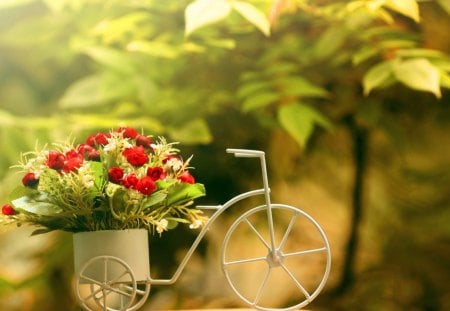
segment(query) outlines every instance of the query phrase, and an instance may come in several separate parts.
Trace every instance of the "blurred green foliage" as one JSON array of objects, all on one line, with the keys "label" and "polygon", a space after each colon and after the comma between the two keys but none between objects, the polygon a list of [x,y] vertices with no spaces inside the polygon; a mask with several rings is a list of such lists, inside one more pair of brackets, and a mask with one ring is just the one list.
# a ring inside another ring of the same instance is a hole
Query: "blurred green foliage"
[{"label": "blurred green foliage", "polygon": [[[352,222],[350,189],[356,182],[348,177],[357,166],[352,157],[353,133],[367,133],[367,163],[363,172],[363,217],[358,221],[360,237],[353,264],[353,279],[336,298],[331,289],[338,286],[346,244],[335,242],[335,264],[329,290],[316,305],[327,310],[448,310],[448,285],[442,276],[448,275],[450,197],[447,182],[450,178],[448,149],[450,68],[449,7],[446,1],[382,0],[347,1],[267,0],[190,0],[168,1],[146,0],[3,0],[0,5],[0,198],[6,198],[11,182],[18,178],[7,169],[19,159],[20,152],[34,148],[37,139],[40,145],[127,124],[190,146],[199,179],[204,180],[211,201],[226,199],[254,178],[253,167],[235,168],[223,156],[224,147],[262,148],[268,151],[272,175],[278,184],[312,180],[321,185]],[[70,236],[51,236],[43,250],[18,255],[40,261],[39,269],[14,277],[0,270],[0,308],[6,310],[76,310],[71,290]],[[326,222],[324,227],[340,237],[347,234],[340,223]],[[11,252],[7,242],[19,243],[9,231],[0,235],[5,253]],[[186,297],[180,285],[178,306],[199,306]],[[320,206],[321,213],[333,215],[337,210]],[[300,190],[294,187],[290,195],[294,198]]]}]

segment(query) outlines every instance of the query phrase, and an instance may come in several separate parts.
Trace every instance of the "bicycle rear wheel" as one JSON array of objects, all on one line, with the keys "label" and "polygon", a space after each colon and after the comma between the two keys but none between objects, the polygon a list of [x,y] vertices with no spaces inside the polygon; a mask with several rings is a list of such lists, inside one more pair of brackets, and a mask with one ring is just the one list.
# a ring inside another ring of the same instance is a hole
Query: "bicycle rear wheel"
[{"label": "bicycle rear wheel", "polygon": [[314,300],[323,288],[328,278],[331,265],[331,257],[329,244],[325,233],[316,221],[304,211],[288,205],[278,204],[272,204],[271,209],[273,218],[274,240],[275,249],[272,249],[267,214],[268,209],[266,205],[256,207],[241,215],[232,225],[228,231],[223,242],[221,259],[223,272],[233,291],[249,306],[262,310],[290,310],[303,308]]}]

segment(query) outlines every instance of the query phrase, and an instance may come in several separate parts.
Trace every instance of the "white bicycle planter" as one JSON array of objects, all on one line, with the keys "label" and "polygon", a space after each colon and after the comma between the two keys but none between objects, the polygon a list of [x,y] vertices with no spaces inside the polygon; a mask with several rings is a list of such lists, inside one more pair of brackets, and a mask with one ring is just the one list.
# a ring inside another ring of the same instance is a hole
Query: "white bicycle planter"
[{"label": "white bicycle planter", "polygon": [[[110,243],[106,243],[104,238],[94,239],[90,236],[91,232],[74,234],[74,245],[92,245],[92,250],[75,255],[75,271],[77,275],[77,296],[82,307],[89,311],[99,310],[108,311],[131,311],[139,309],[147,300],[152,285],[169,285],[176,282],[202,239],[214,221],[226,210],[237,202],[250,197],[264,195],[265,204],[251,209],[240,216],[231,226],[225,236],[221,251],[221,260],[222,270],[228,283],[237,296],[250,307],[262,310],[286,310],[301,309],[313,301],[324,287],[329,275],[331,264],[331,256],[329,243],[323,230],[315,220],[301,209],[288,205],[271,203],[265,156],[263,151],[239,149],[227,149],[227,153],[233,153],[236,157],[259,158],[261,163],[263,188],[246,192],[236,196],[222,205],[208,206],[198,206],[198,208],[212,210],[212,215],[195,240],[171,278],[167,279],[155,279],[151,277],[149,264],[148,235],[146,230],[126,230],[128,237],[124,240],[117,236],[107,238]],[[286,305],[278,306],[273,298],[280,295],[285,297]]]}]

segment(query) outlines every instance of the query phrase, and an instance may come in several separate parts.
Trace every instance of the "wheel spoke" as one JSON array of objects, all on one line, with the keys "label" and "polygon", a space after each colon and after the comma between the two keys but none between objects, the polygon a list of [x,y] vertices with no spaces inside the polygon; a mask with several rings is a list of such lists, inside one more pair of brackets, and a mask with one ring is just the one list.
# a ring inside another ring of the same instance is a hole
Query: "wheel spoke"
[{"label": "wheel spoke", "polygon": [[286,230],[278,248],[279,249],[283,249],[285,242],[286,242],[289,235],[292,230],[294,224],[298,217],[298,216],[297,212],[291,219],[291,220]]},{"label": "wheel spoke", "polygon": [[108,289],[112,292],[119,294],[123,296],[131,297],[133,296],[132,293],[129,293],[122,290],[119,288],[111,287]]},{"label": "wheel spoke", "polygon": [[284,257],[289,257],[303,255],[315,253],[327,251],[327,248],[325,247],[321,247],[323,248],[319,248],[313,249],[300,251],[296,252],[286,253],[283,254]]},{"label": "wheel spoke", "polygon": [[246,263],[262,261],[265,261],[266,259],[266,257],[254,257],[256,258],[251,258],[239,260],[224,262],[224,265],[232,265]]},{"label": "wheel spoke", "polygon": [[253,306],[257,305],[260,300],[264,289],[267,283],[267,281],[271,271],[271,270],[270,266],[267,270],[263,280],[261,284],[255,297],[255,299],[253,303]]},{"label": "wheel spoke", "polygon": [[103,309],[104,311],[108,311],[107,308],[107,303],[106,299],[107,293],[106,294],[105,290],[103,290],[103,298],[102,296],[103,300]]},{"label": "wheel spoke", "polygon": [[[147,294],[146,293],[146,290],[143,290],[136,288],[136,294],[143,295]],[[123,288],[125,288],[126,290],[133,291],[133,287],[131,286],[125,285],[124,283]]]},{"label": "wheel spoke", "polygon": [[258,231],[250,222],[246,217],[245,220],[248,225],[257,236],[259,239],[265,246],[268,250],[271,250],[271,248],[267,242],[264,239]]},{"label": "wheel spoke", "polygon": [[85,297],[82,298],[84,299],[82,300],[87,301],[92,298],[96,299],[100,299],[94,296],[100,292],[104,290],[102,289],[104,288],[100,287],[98,289],[92,292],[91,293],[91,294]]},{"label": "wheel spoke", "polygon": [[[125,298],[122,294],[120,297],[120,300],[121,310],[124,308],[126,303]],[[127,288],[123,285],[119,286],[122,288],[126,288],[125,289]]]},{"label": "wheel spoke", "polygon": [[295,284],[305,296],[308,299],[308,301],[311,296],[308,292],[300,283],[297,279],[284,264],[281,263],[281,266],[283,269],[289,276]]},{"label": "wheel spoke", "polygon": [[108,259],[106,256],[104,259],[104,282],[107,282],[108,280]]},{"label": "wheel spoke", "polygon": [[83,280],[88,281],[95,284],[99,286],[103,286],[103,283],[91,278],[86,276],[82,274],[80,274],[79,278],[81,279],[85,279]]},{"label": "wheel spoke", "polygon": [[110,279],[110,283],[114,283],[116,282],[126,275],[129,275],[129,272],[128,271],[124,271],[121,275],[111,280]]}]

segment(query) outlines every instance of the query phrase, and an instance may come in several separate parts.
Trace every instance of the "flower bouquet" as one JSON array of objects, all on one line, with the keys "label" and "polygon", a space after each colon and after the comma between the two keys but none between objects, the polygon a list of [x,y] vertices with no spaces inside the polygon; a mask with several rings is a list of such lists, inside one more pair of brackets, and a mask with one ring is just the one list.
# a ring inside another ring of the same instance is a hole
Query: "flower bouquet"
[{"label": "flower bouquet", "polygon": [[190,158],[184,161],[175,147],[176,143],[169,143],[162,137],[154,138],[143,134],[132,128],[124,127],[106,133],[102,132],[89,136],[85,142],[75,146],[73,142],[55,144],[51,147],[23,154],[22,159],[16,167],[23,173],[22,184],[11,192],[8,204],[3,205],[0,221],[5,223],[30,224],[38,227],[34,234],[44,233],[54,230],[62,230],[76,233],[81,232],[107,230],[146,229],[151,232],[161,234],[165,231],[175,227],[178,223],[186,223],[191,228],[197,228],[203,225],[207,219],[200,210],[193,207],[194,199],[206,195],[203,184],[197,183],[189,171]]}]

